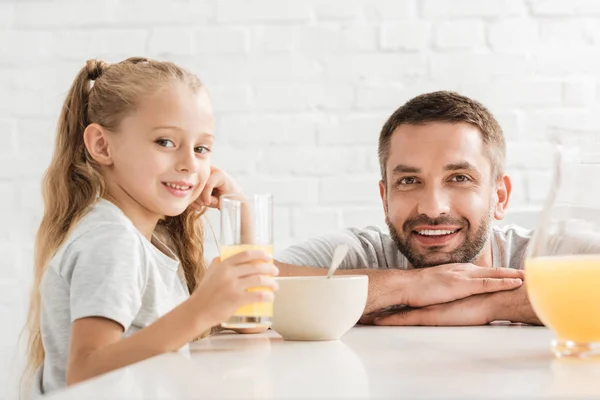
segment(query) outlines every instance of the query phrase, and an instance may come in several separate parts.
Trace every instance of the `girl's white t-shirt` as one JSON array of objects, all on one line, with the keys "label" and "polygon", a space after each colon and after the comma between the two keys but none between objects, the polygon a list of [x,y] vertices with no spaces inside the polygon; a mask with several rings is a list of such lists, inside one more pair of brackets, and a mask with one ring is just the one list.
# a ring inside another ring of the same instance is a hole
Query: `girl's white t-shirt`
[{"label": "girl's white t-shirt", "polygon": [[189,294],[177,257],[167,246],[154,237],[151,243],[146,239],[120,209],[108,200],[100,199],[80,221],[49,263],[41,282],[41,331],[45,354],[43,368],[37,373],[40,392],[46,393],[65,387],[70,334],[72,323],[78,319],[88,317],[103,317],[119,323],[123,328],[123,336],[127,336],[151,324],[188,298]]}]

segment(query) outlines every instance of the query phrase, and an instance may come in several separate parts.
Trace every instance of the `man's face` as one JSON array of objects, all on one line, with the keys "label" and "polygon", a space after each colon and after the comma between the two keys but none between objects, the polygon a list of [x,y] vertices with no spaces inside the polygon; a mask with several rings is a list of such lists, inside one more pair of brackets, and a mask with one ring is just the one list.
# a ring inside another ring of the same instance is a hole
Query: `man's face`
[{"label": "man's face", "polygon": [[495,214],[506,205],[507,195],[503,205],[499,207],[498,184],[503,185],[505,181],[493,179],[491,162],[480,132],[476,127],[466,123],[446,123],[437,122],[420,125],[400,125],[391,136],[389,158],[386,165],[387,181],[381,183],[380,190],[391,235],[399,249],[407,258],[413,267],[419,268],[451,263],[473,262],[484,250],[490,234],[490,226]]}]

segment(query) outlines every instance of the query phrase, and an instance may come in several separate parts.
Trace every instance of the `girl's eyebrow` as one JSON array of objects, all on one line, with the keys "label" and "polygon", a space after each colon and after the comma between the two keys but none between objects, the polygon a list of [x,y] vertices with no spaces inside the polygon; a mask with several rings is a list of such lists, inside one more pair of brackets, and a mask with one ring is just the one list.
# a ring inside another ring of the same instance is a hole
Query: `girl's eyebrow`
[{"label": "girl's eyebrow", "polygon": [[[153,128],[152,127],[152,131],[159,130],[171,130],[184,131],[183,129],[177,126],[169,125],[160,125],[162,126],[157,126]],[[204,132],[200,135],[204,137],[213,138],[214,136],[215,135],[209,132]]]}]

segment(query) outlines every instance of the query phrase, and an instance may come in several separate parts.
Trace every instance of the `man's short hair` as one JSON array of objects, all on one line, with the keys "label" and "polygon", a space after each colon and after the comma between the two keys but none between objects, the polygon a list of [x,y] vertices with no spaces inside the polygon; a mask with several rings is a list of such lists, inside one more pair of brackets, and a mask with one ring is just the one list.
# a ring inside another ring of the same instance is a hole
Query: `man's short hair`
[{"label": "man's short hair", "polygon": [[500,126],[492,114],[480,103],[467,97],[454,92],[446,91],[438,91],[420,95],[410,100],[394,112],[385,123],[380,134],[378,151],[382,180],[386,182],[386,165],[389,158],[391,137],[395,129],[403,124],[418,125],[434,122],[458,123],[463,122],[468,123],[478,128],[486,145],[492,166],[492,173],[496,179],[503,174],[506,150],[505,140]]}]

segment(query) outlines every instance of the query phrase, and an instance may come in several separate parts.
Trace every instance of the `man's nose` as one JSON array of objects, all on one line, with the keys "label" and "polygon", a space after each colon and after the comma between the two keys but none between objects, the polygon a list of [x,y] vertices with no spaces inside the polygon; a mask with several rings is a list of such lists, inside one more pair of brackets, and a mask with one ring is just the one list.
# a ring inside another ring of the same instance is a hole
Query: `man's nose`
[{"label": "man's nose", "polygon": [[450,200],[448,194],[439,187],[432,187],[425,191],[419,201],[417,213],[426,215],[433,220],[443,214],[448,214],[450,211]]}]

